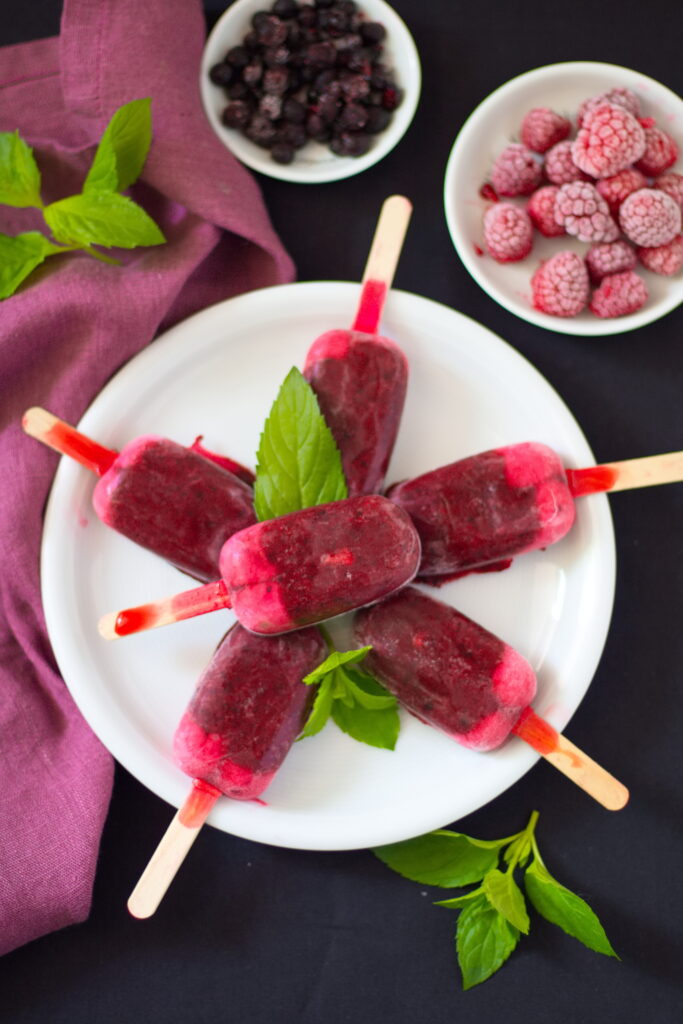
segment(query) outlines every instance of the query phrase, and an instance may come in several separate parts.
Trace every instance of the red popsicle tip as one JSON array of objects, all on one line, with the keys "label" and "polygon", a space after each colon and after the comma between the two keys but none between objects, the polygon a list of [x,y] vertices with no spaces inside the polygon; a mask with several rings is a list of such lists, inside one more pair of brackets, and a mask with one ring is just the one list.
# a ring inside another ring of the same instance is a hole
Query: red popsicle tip
[{"label": "red popsicle tip", "polygon": [[578,497],[612,490],[618,478],[618,471],[611,466],[603,465],[602,466],[588,467],[574,470],[570,469],[565,469],[569,490],[574,497]]},{"label": "red popsicle tip", "polygon": [[352,330],[372,335],[377,333],[388,290],[387,282],[379,280],[367,280],[363,285],[359,305],[352,326]]},{"label": "red popsicle tip", "polygon": [[162,600],[107,614],[100,619],[98,626],[100,634],[106,639],[110,640],[181,621],[214,611],[232,607],[225,581],[221,579]]},{"label": "red popsicle tip", "polygon": [[220,789],[201,779],[193,779],[192,788],[185,802],[178,812],[180,822],[187,828],[193,828],[198,829],[205,821],[210,811],[221,794]]},{"label": "red popsicle tip", "polygon": [[99,476],[104,475],[118,456],[118,452],[98,444],[46,410],[39,407],[34,407],[26,411],[22,419],[22,427],[26,433],[59,452],[70,457]]},{"label": "red popsicle tip", "polygon": [[539,753],[544,756],[558,749],[559,734],[551,725],[537,715],[531,707],[527,707],[522,712],[519,718],[511,730]]}]

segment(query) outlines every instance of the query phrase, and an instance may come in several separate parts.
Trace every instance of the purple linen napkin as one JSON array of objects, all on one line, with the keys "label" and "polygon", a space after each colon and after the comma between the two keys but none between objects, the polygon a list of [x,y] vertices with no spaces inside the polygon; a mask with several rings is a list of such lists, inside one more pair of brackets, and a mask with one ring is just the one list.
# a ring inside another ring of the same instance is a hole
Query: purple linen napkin
[{"label": "purple linen napkin", "polygon": [[[79,190],[97,142],[112,113],[127,100],[152,97],[153,144],[142,176],[130,194],[158,221],[168,240],[167,245],[124,253],[122,267],[107,266],[79,253],[53,257],[12,297],[0,303],[0,598],[3,612],[0,633],[0,953],[88,916],[99,840],[111,793],[112,761],[79,714],[60,677],[47,639],[39,591],[39,554],[43,510],[59,457],[21,433],[20,416],[29,405],[41,405],[75,423],[110,376],[164,328],[208,305],[247,290],[292,279],[293,266],[272,229],[256,183],[215,138],[201,110],[197,78],[205,28],[199,0],[66,0],[60,37],[0,49],[0,131],[18,130],[34,150],[43,175],[43,200],[52,201]],[[8,234],[39,227],[35,212],[0,206],[0,231]]]}]

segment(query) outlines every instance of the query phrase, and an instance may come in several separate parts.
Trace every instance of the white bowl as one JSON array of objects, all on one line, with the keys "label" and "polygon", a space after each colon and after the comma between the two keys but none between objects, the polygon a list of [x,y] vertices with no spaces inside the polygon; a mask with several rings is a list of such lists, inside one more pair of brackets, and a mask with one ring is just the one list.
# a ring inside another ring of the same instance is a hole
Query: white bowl
[{"label": "white bowl", "polygon": [[[561,318],[539,312],[532,307],[530,278],[540,262],[561,249],[571,249],[585,255],[588,245],[570,237],[546,238],[535,231],[533,251],[526,259],[516,263],[500,264],[483,252],[483,216],[490,203],[479,195],[480,188],[487,181],[495,158],[510,142],[519,141],[519,129],[524,116],[532,107],[547,106],[571,118],[574,125],[580,101],[618,86],[628,87],[640,97],[643,116],[653,116],[660,126],[674,137],[683,153],[683,100],[660,83],[635,71],[615,65],[590,62],[570,62],[541,67],[510,80],[487,97],[468,118],[457,136],[448,161],[444,185],[444,202],[447,222],[453,243],[465,267],[484,290],[504,308],[533,324],[558,332],[577,335],[608,335],[632,330],[656,320],[683,302],[683,272],[672,278],[654,274],[639,266],[636,271],[647,283],[649,298],[641,309],[630,315],[602,320],[587,310],[572,318]],[[680,159],[672,170],[683,173]],[[511,201],[524,204],[526,197]]]},{"label": "white bowl", "polygon": [[214,85],[209,78],[210,68],[223,59],[228,49],[239,44],[250,29],[251,18],[258,11],[270,9],[273,0],[235,0],[220,17],[209,36],[202,57],[200,73],[200,90],[205,112],[215,133],[239,160],[254,170],[271,177],[293,182],[314,184],[337,180],[352,176],[375,164],[394,148],[406,131],[415,113],[421,90],[421,68],[416,46],[404,22],[384,0],[359,0],[359,9],[367,15],[368,20],[381,22],[387,33],[384,43],[383,62],[394,71],[395,79],[403,94],[402,99],[387,129],[373,137],[371,149],[361,157],[336,156],[326,145],[310,142],[298,152],[290,165],[277,164],[266,150],[253,143],[238,130],[225,127],[221,121],[221,114],[227,103],[223,89]]}]

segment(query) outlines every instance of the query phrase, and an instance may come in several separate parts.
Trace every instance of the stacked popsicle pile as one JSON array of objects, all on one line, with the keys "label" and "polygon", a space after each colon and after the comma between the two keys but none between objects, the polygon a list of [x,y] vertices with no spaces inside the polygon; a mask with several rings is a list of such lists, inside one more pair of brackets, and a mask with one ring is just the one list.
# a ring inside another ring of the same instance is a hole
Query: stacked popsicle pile
[{"label": "stacked popsicle pile", "polygon": [[107,637],[121,636],[231,606],[239,622],[227,633],[202,676],[174,738],[174,755],[194,784],[130,899],[130,910],[138,917],[152,913],[220,793],[236,799],[256,799],[270,782],[305,722],[312,692],[301,681],[324,659],[326,647],[314,623],[363,607],[355,623],[358,642],[371,645],[370,665],[377,677],[413,713],[472,749],[493,750],[513,731],[608,808],[622,808],[629,795],[623,786],[536,715],[530,706],[536,692],[535,673],[520,654],[451,607],[407,586],[416,576],[436,583],[465,572],[506,565],[515,556],[560,540],[575,521],[575,496],[683,478],[683,453],[569,471],[552,450],[541,444],[519,444],[476,455],[391,487],[380,496],[398,429],[407,385],[407,361],[396,345],[377,332],[410,214],[409,201],[394,196],[385,204],[367,264],[358,312],[350,330],[331,330],[313,342],[304,368],[340,450],[351,497],[255,523],[248,470],[194,446],[189,449],[156,437],[139,438],[118,453],[99,445],[42,410],[29,410],[24,429],[45,443],[72,456],[100,476],[92,502],[102,521],[200,580],[204,585],[173,597],[105,617],[100,628]]}]

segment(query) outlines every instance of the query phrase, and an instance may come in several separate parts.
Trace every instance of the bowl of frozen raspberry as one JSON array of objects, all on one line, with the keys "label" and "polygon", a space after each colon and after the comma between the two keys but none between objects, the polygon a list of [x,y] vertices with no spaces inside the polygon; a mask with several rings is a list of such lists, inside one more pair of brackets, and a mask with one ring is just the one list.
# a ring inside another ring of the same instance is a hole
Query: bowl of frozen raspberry
[{"label": "bowl of frozen raspberry", "polygon": [[447,224],[457,253],[471,275],[492,298],[509,311],[538,326],[563,333],[590,336],[622,333],[656,320],[683,303],[683,100],[662,84],[632,69],[596,62],[569,62],[541,67],[510,80],[487,97],[465,121],[452,147],[445,174],[444,201]]},{"label": "bowl of frozen raspberry", "polygon": [[205,113],[217,136],[232,153],[251,169],[274,178],[305,184],[325,183],[354,175],[377,163],[400,141],[413,119],[421,91],[421,67],[414,41],[404,22],[384,0],[235,0],[219,18],[207,40],[200,68],[200,90]]}]

